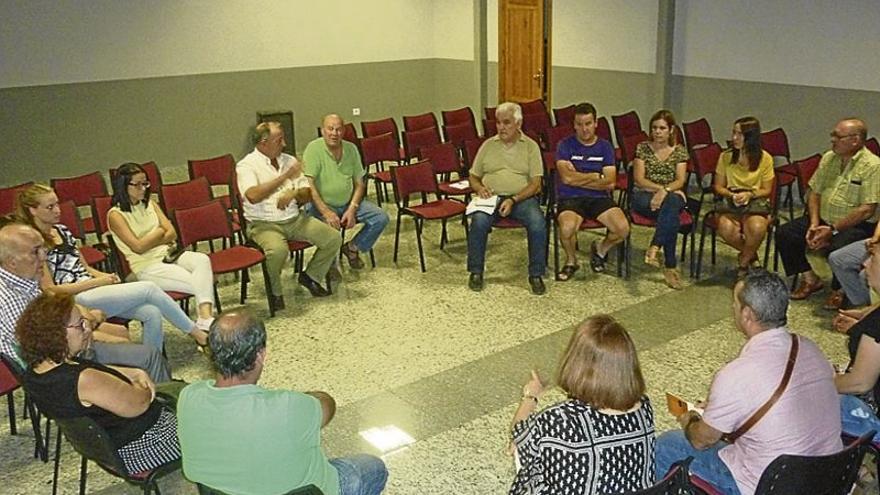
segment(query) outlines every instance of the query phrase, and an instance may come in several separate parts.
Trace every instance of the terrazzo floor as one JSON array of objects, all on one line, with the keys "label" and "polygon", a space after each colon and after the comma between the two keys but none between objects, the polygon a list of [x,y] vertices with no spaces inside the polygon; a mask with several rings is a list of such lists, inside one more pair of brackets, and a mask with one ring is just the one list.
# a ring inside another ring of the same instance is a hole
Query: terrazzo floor
[{"label": "terrazzo floor", "polygon": [[[323,389],[335,397],[338,407],[336,418],[322,432],[327,456],[377,451],[357,434],[370,427],[396,425],[416,439],[412,445],[384,455],[390,474],[386,494],[505,494],[513,477],[513,462],[505,452],[509,424],[530,368],[550,379],[573,326],[589,315],[602,312],[616,316],[635,338],[660,432],[673,427],[675,421],[665,410],[664,392],[671,391],[693,399],[705,397],[713,372],[736,355],[744,339],[733,327],[731,297],[733,256],[728,247],[718,244],[718,264],[713,268],[706,255],[702,282],[687,281],[683,291],[674,291],[663,285],[661,272],[640,263],[651,232],[642,228],[633,229],[632,275],[626,280],[615,277],[613,260],[607,274],[593,275],[586,264],[571,282],[557,282],[546,276],[547,295],[531,296],[526,279],[526,245],[522,231],[495,231],[490,238],[486,272],[486,288],[478,294],[467,289],[465,236],[459,224],[449,224],[450,242],[444,251],[439,250],[439,225],[428,224],[423,235],[428,273],[420,273],[412,222],[404,219],[398,264],[392,263],[395,207],[384,205],[393,220],[375,248],[377,268],[354,271],[342,264],[343,279],[330,298],[314,299],[296,283],[291,269],[284,274],[287,309],[267,321],[269,359],[260,384],[271,388]],[[52,465],[33,459],[33,434],[28,423],[19,419],[19,435],[11,436],[4,406],[0,418],[0,494],[38,494],[51,492]],[[819,309],[821,298],[791,304],[790,327],[817,342],[833,363],[845,363],[845,337],[827,330],[831,315]],[[166,328],[167,349],[176,377],[191,382],[212,376],[208,361],[181,332]],[[89,494],[139,493],[139,489],[118,481],[91,464],[88,480]],[[64,443],[59,493],[78,492],[78,455]],[[194,494],[196,488],[177,473],[160,482],[163,493]],[[267,317],[266,298],[256,270],[248,307]],[[228,276],[221,281],[221,299],[228,310],[237,303],[238,282]],[[597,233],[581,233],[581,246],[588,246]],[[546,405],[563,396],[555,389],[542,402]],[[21,395],[15,393],[20,415]]]}]

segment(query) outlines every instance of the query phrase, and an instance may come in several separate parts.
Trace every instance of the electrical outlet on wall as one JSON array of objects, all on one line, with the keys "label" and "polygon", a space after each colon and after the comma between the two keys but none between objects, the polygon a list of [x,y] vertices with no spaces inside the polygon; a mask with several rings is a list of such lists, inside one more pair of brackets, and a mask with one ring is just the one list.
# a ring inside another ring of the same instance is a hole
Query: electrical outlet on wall
[{"label": "electrical outlet on wall", "polygon": [[356,107],[354,108],[352,108],[352,115],[355,116],[359,116],[361,112],[360,108]]}]

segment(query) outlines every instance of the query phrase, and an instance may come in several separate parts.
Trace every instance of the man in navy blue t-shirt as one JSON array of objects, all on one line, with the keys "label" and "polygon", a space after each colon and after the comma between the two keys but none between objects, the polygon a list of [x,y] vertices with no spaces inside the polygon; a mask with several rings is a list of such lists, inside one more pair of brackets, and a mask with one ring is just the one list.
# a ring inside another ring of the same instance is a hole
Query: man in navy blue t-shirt
[{"label": "man in navy blue t-shirt", "polygon": [[629,232],[629,225],[624,213],[611,198],[611,193],[616,183],[616,169],[614,149],[610,143],[596,135],[596,109],[592,104],[582,103],[576,106],[574,121],[575,134],[559,143],[556,154],[557,166],[556,186],[560,239],[566,255],[566,261],[556,279],[563,281],[569,280],[579,268],[576,247],[576,237],[580,226],[585,218],[596,219],[609,230],[602,242],[592,242],[590,266],[594,272],[603,272],[608,251],[626,238]]}]

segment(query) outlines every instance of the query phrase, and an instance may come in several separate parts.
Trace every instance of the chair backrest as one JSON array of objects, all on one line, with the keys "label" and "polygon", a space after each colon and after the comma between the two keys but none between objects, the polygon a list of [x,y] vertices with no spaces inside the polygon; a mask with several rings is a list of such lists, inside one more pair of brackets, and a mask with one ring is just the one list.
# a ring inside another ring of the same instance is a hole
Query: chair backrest
[{"label": "chair backrest", "polygon": [[714,142],[711,128],[706,118],[701,118],[695,121],[682,123],[685,140],[685,145],[688,150],[692,150],[699,146],[705,146]]},{"label": "chair backrest", "polygon": [[494,107],[484,107],[484,115],[486,119],[491,120],[495,120],[497,107],[493,106]]},{"label": "chair backrest", "polygon": [[430,161],[436,174],[460,173],[461,169],[461,165],[458,153],[456,147],[451,143],[443,143],[433,146],[420,148],[420,159]]},{"label": "chair backrest", "polygon": [[188,169],[190,179],[195,179],[199,177],[205,177],[210,185],[217,185],[228,186],[235,172],[235,160],[231,154],[226,154],[221,156],[205,159],[200,159],[188,160]]},{"label": "chair backrest", "polygon": [[471,123],[463,123],[461,124],[452,124],[443,126],[443,131],[446,141],[452,143],[458,148],[464,148],[465,141],[478,138],[478,134],[475,126]]},{"label": "chair backrest", "polygon": [[161,189],[165,211],[169,213],[180,208],[190,208],[204,204],[212,200],[212,196],[209,181],[204,177],[198,177],[189,181],[179,183],[163,185]]},{"label": "chair backrest", "polygon": [[797,167],[798,173],[799,187],[801,191],[806,191],[807,185],[819,166],[821,159],[821,155],[817,153],[809,157],[793,162],[793,164]]},{"label": "chair backrest", "polygon": [[387,133],[376,136],[362,138],[361,147],[362,160],[365,170],[370,165],[378,162],[389,161],[399,162],[400,158],[398,146],[391,133]]},{"label": "chair backrest", "polygon": [[721,146],[714,142],[706,146],[693,150],[693,159],[698,180],[702,181],[704,177],[714,174],[718,160],[722,152]]},{"label": "chair backrest", "polygon": [[233,234],[227,211],[220,200],[212,200],[206,203],[193,207],[176,209],[172,211],[172,219],[178,234],[178,241],[181,246],[190,246],[202,241],[223,238],[231,238]]},{"label": "chair backrest", "polygon": [[126,257],[119,249],[116,243],[113,235],[107,234],[106,239],[109,247],[112,264],[115,268],[118,276],[125,282],[131,273],[130,265]]},{"label": "chair backrest", "polygon": [[4,354],[0,354],[0,382],[0,396],[5,395],[15,390],[20,387],[21,366],[10,357]]},{"label": "chair backrest", "polygon": [[121,477],[127,477],[127,472],[123,462],[116,450],[108,433],[91,418],[85,416],[73,418],[53,418],[61,431],[76,451],[84,457],[95,462],[111,473]]},{"label": "chair backrest", "polygon": [[[311,484],[294,489],[281,495],[323,495],[323,492],[316,486]],[[226,493],[209,487],[200,483],[196,483],[199,495],[227,495]]]},{"label": "chair backrest", "polygon": [[573,126],[576,105],[572,104],[565,107],[559,108],[554,108],[553,111],[556,126],[565,125],[569,126]]},{"label": "chair backrest", "polygon": [[458,109],[440,112],[444,126],[448,126],[469,124],[472,128],[476,129],[476,124],[473,112],[470,107],[463,107]]},{"label": "chair backrest", "polygon": [[[163,184],[162,176],[157,164],[153,161],[149,161],[140,164],[147,176],[147,179],[150,183],[150,191],[155,194],[161,204],[162,203],[161,196],[161,188]],[[108,169],[108,172],[111,182],[115,179],[118,167]]]},{"label": "chair backrest", "polygon": [[16,198],[19,192],[33,185],[33,182],[28,182],[0,189],[0,215],[5,215],[13,212],[15,205]]},{"label": "chair backrest", "polygon": [[103,176],[98,171],[76,177],[66,178],[57,178],[51,179],[50,184],[60,201],[72,200],[76,206],[84,206],[89,204],[92,197],[105,195],[109,194]]},{"label": "chair backrest", "polygon": [[481,147],[486,138],[478,138],[474,139],[465,141],[465,161],[469,169],[473,164],[480,147]]},{"label": "chair backrest", "polygon": [[690,482],[689,471],[689,466],[694,457],[688,457],[685,459],[674,463],[663,479],[659,481],[652,486],[644,489],[633,492],[629,492],[619,495],[694,495],[701,492],[697,492]]},{"label": "chair backrest", "polygon": [[76,206],[72,200],[59,201],[60,217],[59,222],[69,228],[73,236],[84,242],[85,238],[85,234],[79,214]]},{"label": "chair backrest", "polygon": [[523,114],[522,130],[528,133],[539,136],[543,134],[547,129],[551,128],[550,116],[545,111],[539,111],[541,112]]},{"label": "chair backrest", "polygon": [[364,138],[373,137],[388,133],[392,135],[395,143],[399,146],[400,140],[398,128],[396,123],[393,118],[389,117],[384,119],[373,121],[365,121],[361,122],[362,134]]},{"label": "chair backrest", "polygon": [[412,116],[403,116],[404,130],[407,131],[415,131],[423,129],[433,128],[440,129],[435,115],[431,112]]},{"label": "chair backrest", "polygon": [[484,137],[489,137],[493,136],[497,134],[497,124],[494,118],[490,119],[488,118],[484,118],[483,123]]},{"label": "chair backrest", "polygon": [[632,135],[624,136],[620,146],[622,151],[624,164],[629,164],[635,158],[635,154],[638,144],[649,139],[647,133],[640,131],[639,133]]},{"label": "chair backrest", "polygon": [[763,133],[761,135],[761,147],[773,157],[784,157],[786,162],[790,162],[790,154],[788,138],[783,128],[780,127]]},{"label": "chair backrest", "polygon": [[95,220],[95,232],[99,239],[109,230],[108,223],[108,217],[109,211],[112,207],[112,196],[99,196],[92,198],[91,204],[92,216]]},{"label": "chair backrest", "polygon": [[396,199],[399,207],[403,207],[407,206],[411,195],[416,194],[420,194],[423,201],[427,201],[427,197],[428,193],[437,195],[437,179],[430,161],[422,161],[409,165],[390,168],[393,186]]},{"label": "chair backrest", "polygon": [[837,495],[848,494],[858,477],[858,473],[868,446],[876,432],[872,430],[854,441],[840,452],[834,454],[819,456],[782,455],[776,458],[763,472],[755,491],[755,495],[792,495],[808,493],[812,495]]},{"label": "chair backrest", "polygon": [[601,138],[613,144],[611,129],[607,119],[604,115],[598,118],[596,128],[596,135]]},{"label": "chair backrest", "polygon": [[544,136],[544,142],[548,151],[555,152],[559,142],[575,133],[573,126],[568,124],[561,124],[546,130]]},{"label": "chair backrest", "polygon": [[418,156],[421,148],[426,147],[434,146],[441,143],[439,132],[436,127],[427,128],[413,131],[404,131],[403,134],[405,155],[408,159],[412,159]]},{"label": "chair backrest", "polygon": [[876,137],[872,137],[865,141],[865,146],[876,155],[880,155],[880,143]]},{"label": "chair backrest", "polygon": [[520,103],[520,105],[523,115],[530,114],[538,113],[542,113],[547,114],[547,109],[545,104],[542,99],[536,99],[531,101]]},{"label": "chair backrest", "polygon": [[643,132],[639,117],[635,110],[633,110],[624,114],[618,115],[612,115],[612,123],[614,130],[616,141],[621,148],[623,145],[623,137],[635,135]]}]

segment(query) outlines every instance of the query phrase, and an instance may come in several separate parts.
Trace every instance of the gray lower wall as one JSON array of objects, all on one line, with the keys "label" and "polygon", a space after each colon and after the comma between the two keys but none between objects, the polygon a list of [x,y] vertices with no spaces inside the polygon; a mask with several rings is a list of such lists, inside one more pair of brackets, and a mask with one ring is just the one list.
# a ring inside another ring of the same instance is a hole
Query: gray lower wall
[{"label": "gray lower wall", "polygon": [[[186,160],[232,153],[237,157],[248,151],[246,131],[255,121],[257,110],[294,110],[296,124],[296,146],[301,151],[314,136],[322,115],[335,110],[354,123],[392,116],[402,125],[400,116],[435,111],[471,105],[479,122],[483,118],[479,102],[477,70],[473,62],[443,59],[417,60],[284,69],[6,89],[0,90],[0,185],[74,175],[105,169],[126,161],[155,161],[175,179],[183,177]],[[789,135],[793,158],[828,149],[828,133],[837,119],[853,114],[865,118],[870,126],[880,127],[880,92],[861,91],[675,76],[670,83],[673,96],[669,106],[683,122],[706,116],[718,141],[726,140],[733,119],[750,113],[758,117],[766,130],[782,125]],[[585,100],[595,103],[601,115],[619,114],[635,108],[644,123],[661,103],[654,93],[655,75],[564,67],[554,67],[552,106],[559,107]],[[488,63],[486,81],[490,106],[497,101],[497,63]],[[350,116],[352,107],[361,107],[361,117]]]}]

